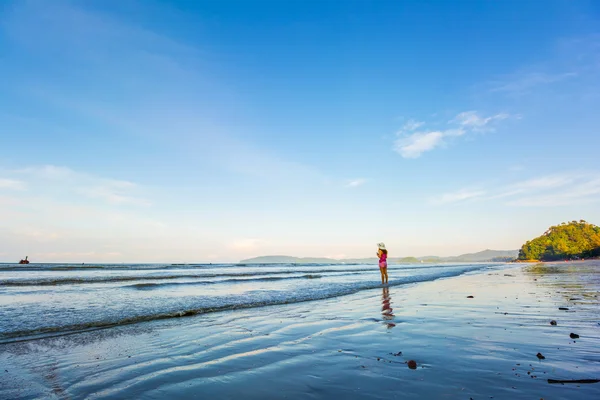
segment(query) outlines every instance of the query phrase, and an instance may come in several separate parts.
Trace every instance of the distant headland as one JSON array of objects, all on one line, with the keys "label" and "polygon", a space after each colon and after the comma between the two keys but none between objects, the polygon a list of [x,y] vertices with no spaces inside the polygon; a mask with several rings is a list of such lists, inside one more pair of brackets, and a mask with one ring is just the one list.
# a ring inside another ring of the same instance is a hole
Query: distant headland
[{"label": "distant headland", "polygon": [[559,225],[552,226],[545,231],[542,235],[538,237],[526,242],[519,251],[518,257],[518,261],[544,261],[573,260],[595,258],[600,257],[600,227],[582,220],[578,221],[564,222]]},{"label": "distant headland", "polygon": [[[506,262],[514,260],[518,257],[519,250],[491,250],[487,249],[476,253],[468,253],[457,256],[447,257],[428,256],[420,257],[394,257],[387,259],[392,263],[440,263],[463,262]],[[349,264],[376,263],[378,259],[374,258],[338,259],[318,257],[297,257],[281,255],[270,255],[241,260],[240,263],[245,264],[327,264]]]}]

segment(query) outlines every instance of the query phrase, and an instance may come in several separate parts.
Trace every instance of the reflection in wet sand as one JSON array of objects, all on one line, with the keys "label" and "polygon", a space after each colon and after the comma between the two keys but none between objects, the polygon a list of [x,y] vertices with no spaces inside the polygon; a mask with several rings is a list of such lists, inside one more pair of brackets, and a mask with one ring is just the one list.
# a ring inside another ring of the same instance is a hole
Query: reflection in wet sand
[{"label": "reflection in wet sand", "polygon": [[385,287],[384,286],[382,296],[382,315],[384,320],[389,328],[392,328],[396,325],[390,321],[394,319],[393,310],[391,306],[391,298],[389,292],[389,288]]},{"label": "reflection in wet sand", "polygon": [[541,263],[530,266],[523,269],[524,273],[538,283],[538,285],[543,286],[549,289],[553,292],[558,293],[563,297],[565,302],[575,302],[593,307],[597,307],[599,300],[600,291],[598,289],[600,286],[600,262],[594,260],[583,263]]}]

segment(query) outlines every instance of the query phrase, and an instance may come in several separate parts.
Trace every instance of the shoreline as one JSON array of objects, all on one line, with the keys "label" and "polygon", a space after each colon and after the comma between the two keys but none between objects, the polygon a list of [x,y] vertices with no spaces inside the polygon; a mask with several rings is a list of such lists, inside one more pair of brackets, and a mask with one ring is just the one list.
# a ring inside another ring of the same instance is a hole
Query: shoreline
[{"label": "shoreline", "polygon": [[[257,398],[328,398],[341,395],[345,398],[495,398],[523,398],[582,399],[600,397],[600,384],[548,384],[548,379],[599,379],[600,353],[599,277],[600,263],[585,261],[580,272],[561,268],[572,263],[557,263],[545,273],[526,271],[531,264],[508,264],[505,269],[385,288],[378,288],[330,299],[244,310],[229,311],[181,319],[158,321],[52,338],[0,345],[0,361],[4,367],[0,388],[0,398],[169,398],[178,397]],[[409,360],[417,361],[416,371],[406,367]],[[571,339],[569,333],[577,333],[581,338]],[[535,357],[538,352],[544,355],[543,361]]]},{"label": "shoreline", "polygon": [[587,259],[571,260],[560,260],[552,261],[530,260],[519,260],[510,262],[507,264],[526,264],[524,265],[540,263],[541,264],[551,264],[574,263],[580,263],[595,262],[599,262],[600,258],[585,258]]}]

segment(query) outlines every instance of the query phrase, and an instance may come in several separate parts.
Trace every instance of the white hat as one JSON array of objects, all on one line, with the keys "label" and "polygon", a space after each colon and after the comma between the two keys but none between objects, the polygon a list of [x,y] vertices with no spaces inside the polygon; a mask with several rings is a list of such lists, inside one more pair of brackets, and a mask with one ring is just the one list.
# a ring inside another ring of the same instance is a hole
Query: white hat
[{"label": "white hat", "polygon": [[379,249],[385,250],[386,248],[384,243],[378,243],[377,245]]}]

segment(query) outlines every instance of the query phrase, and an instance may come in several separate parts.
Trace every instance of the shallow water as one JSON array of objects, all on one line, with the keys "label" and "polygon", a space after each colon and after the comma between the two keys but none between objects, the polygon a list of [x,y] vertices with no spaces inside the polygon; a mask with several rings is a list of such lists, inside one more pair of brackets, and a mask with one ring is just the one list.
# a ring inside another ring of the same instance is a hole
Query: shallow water
[{"label": "shallow water", "polygon": [[[0,380],[0,398],[145,399],[180,398],[259,399],[277,398],[350,399],[557,399],[564,400],[600,398],[600,384],[549,384],[548,379],[600,379],[600,269],[598,265],[557,265],[546,271],[530,271],[519,266],[504,270],[488,267],[445,279],[357,291],[351,295],[295,304],[202,314],[192,318],[153,321],[76,334],[0,344],[0,363],[6,371]],[[409,369],[405,363],[412,358],[418,365],[416,370]],[[573,331],[581,337],[574,340],[568,336]],[[536,357],[538,351],[546,357],[542,361]]]},{"label": "shallow water", "polygon": [[[293,265],[289,264],[267,265],[149,265],[142,264],[119,265],[30,264],[25,266],[0,264],[0,343],[148,321],[210,313],[217,311],[301,302],[345,295],[380,286],[379,269],[372,265]],[[497,264],[448,264],[444,265],[389,265],[390,286],[429,281],[445,277],[481,272],[501,267]]]}]

